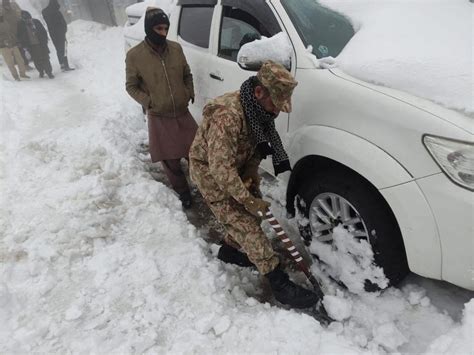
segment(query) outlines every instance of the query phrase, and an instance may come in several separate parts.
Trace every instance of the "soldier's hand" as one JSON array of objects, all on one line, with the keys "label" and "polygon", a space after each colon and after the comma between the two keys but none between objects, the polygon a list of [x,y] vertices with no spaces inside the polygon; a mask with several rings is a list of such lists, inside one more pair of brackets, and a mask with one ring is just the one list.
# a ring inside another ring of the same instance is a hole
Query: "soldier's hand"
[{"label": "soldier's hand", "polygon": [[260,176],[258,172],[258,166],[256,167],[246,168],[241,177],[242,181],[247,181],[250,179],[253,185],[257,186],[258,187],[260,186],[260,182],[261,180]]},{"label": "soldier's hand", "polygon": [[252,166],[254,167],[250,167],[246,168],[241,177],[243,182],[246,187],[254,197],[262,198],[262,194],[260,190],[260,183],[261,179],[258,173],[258,166]]},{"label": "soldier's hand", "polygon": [[258,198],[262,198],[263,195],[262,194],[259,187],[259,184],[255,184],[251,178],[247,178],[247,179],[243,181],[246,188],[253,196]]},{"label": "soldier's hand", "polygon": [[254,184],[252,184],[249,189],[249,191],[254,197],[261,198],[263,197],[263,195],[258,186]]},{"label": "soldier's hand", "polygon": [[271,204],[269,202],[262,200],[264,199],[257,198],[251,195],[244,203],[244,206],[248,212],[257,217],[262,218],[264,217]]}]

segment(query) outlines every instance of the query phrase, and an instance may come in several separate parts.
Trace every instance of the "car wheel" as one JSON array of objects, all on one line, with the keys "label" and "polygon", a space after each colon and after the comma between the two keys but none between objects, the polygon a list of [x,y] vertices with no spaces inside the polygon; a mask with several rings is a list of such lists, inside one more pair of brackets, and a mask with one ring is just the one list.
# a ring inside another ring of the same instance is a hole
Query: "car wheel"
[{"label": "car wheel", "polygon": [[[331,243],[333,239],[333,231],[336,226],[340,226],[349,231],[352,236],[358,240],[365,239],[370,245],[374,255],[374,263],[382,268],[386,277],[391,285],[396,285],[406,276],[409,271],[405,250],[401,233],[393,213],[380,193],[370,183],[354,172],[344,169],[334,169],[309,175],[300,186],[298,190],[297,208],[307,218],[306,223],[298,222],[300,231],[308,246],[312,240],[319,240],[320,242]],[[372,291],[379,290],[378,286],[366,280],[365,287],[366,291]]]}]

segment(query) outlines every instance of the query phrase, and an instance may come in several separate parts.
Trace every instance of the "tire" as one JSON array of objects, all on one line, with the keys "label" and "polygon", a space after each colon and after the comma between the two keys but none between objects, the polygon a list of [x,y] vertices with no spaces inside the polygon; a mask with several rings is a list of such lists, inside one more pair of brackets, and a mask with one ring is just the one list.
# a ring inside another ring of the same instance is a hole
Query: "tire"
[{"label": "tire", "polygon": [[[325,231],[318,230],[331,226],[322,220],[311,206],[320,206],[318,201],[324,200],[331,206],[331,198],[336,199],[340,198],[336,204],[346,206],[344,215],[347,216],[349,210],[352,217],[359,215],[361,222],[343,227],[351,229],[356,238],[366,239],[370,243],[374,256],[374,263],[383,269],[384,273],[388,280],[390,285],[397,285],[409,272],[408,263],[401,233],[393,213],[380,193],[366,180],[354,172],[344,168],[338,168],[330,170],[319,172],[307,177],[298,188],[297,208],[311,223],[299,224],[299,228],[307,246],[315,238],[325,242],[331,242],[332,236],[332,228]],[[365,287],[366,291],[375,291],[380,289],[378,286],[366,280]],[[332,225],[341,224],[341,218],[331,221]],[[354,219],[345,217],[346,221],[354,221]]]}]

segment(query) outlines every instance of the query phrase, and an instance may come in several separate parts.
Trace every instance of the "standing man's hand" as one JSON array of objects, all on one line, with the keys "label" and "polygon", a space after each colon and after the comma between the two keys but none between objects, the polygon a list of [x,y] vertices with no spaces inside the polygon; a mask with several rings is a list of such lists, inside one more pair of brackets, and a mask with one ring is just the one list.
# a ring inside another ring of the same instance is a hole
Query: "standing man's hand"
[{"label": "standing man's hand", "polygon": [[257,198],[253,196],[249,196],[244,203],[244,206],[248,212],[257,217],[262,218],[264,217],[267,211],[271,205],[269,202],[262,200],[264,199]]}]

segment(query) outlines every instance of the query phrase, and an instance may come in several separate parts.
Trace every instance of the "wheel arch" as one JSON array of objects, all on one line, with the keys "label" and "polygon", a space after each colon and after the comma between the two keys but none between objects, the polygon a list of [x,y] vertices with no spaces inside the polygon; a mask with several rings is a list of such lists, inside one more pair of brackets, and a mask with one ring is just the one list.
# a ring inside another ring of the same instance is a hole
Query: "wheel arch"
[{"label": "wheel arch", "polygon": [[370,181],[356,171],[345,165],[327,157],[316,155],[308,155],[299,160],[294,166],[289,180],[286,195],[286,204],[287,212],[294,217],[295,211],[295,206],[294,202],[297,195],[299,186],[310,178],[313,173],[324,170],[338,170],[347,172],[349,174],[353,174],[362,180],[375,191],[376,191],[380,198],[384,200],[388,207],[390,207],[378,190]]},{"label": "wheel arch", "polygon": [[395,159],[382,149],[363,138],[336,128],[324,126],[307,126],[299,129],[292,134],[288,150],[293,166],[293,170],[289,181],[286,198],[288,212],[294,215],[294,200],[298,185],[313,172],[331,168],[346,169],[364,179],[369,185],[378,190],[407,182],[414,179],[409,172]]},{"label": "wheel arch", "polygon": [[[309,126],[296,131],[291,137],[288,150],[293,168],[288,184],[286,196],[286,208],[289,215],[295,216],[295,198],[298,192],[298,187],[316,171],[327,169],[340,169],[345,171],[349,174],[354,174],[362,179],[376,191],[393,215],[401,233],[407,255],[410,270],[423,276],[441,279],[441,249],[437,226],[428,203],[417,185],[416,181],[400,163],[383,150],[364,139],[344,131],[329,127],[321,126]],[[407,206],[405,198],[410,198],[412,202]]]}]

